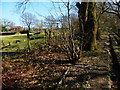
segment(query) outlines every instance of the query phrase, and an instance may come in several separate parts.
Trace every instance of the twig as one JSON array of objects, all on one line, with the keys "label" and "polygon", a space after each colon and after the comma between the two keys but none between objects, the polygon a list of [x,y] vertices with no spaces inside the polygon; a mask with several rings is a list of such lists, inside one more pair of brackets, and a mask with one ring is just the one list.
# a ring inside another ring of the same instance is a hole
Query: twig
[{"label": "twig", "polygon": [[58,87],[62,84],[64,79],[65,79],[65,77],[70,69],[70,67],[68,67],[68,68],[64,74],[62,76],[60,81],[59,81],[56,89],[58,89]]}]

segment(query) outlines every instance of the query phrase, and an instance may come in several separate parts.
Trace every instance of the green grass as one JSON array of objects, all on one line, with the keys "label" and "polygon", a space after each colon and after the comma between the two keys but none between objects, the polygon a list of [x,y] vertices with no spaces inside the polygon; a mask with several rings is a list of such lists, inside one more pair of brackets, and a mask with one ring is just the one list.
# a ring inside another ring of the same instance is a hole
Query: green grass
[{"label": "green grass", "polygon": [[27,40],[27,38],[26,34],[14,34],[16,35],[12,35],[0,36],[0,38],[2,38],[3,43],[7,44],[7,43],[11,42],[15,42],[17,40]]},{"label": "green grass", "polygon": [[[23,41],[22,42],[15,44],[17,43],[13,43],[10,47],[9,45],[8,47],[1,50],[0,51],[1,52],[14,52],[19,50],[26,49],[28,46],[27,38],[26,34],[15,34],[15,35],[1,36],[4,43],[13,42],[15,42],[17,40]],[[30,41],[30,46],[33,47],[35,47],[34,42],[35,43],[37,43],[35,44],[40,43],[42,43],[40,44],[44,43],[44,38],[39,39],[31,40]],[[44,37],[44,33],[41,34],[32,36],[32,38],[35,37]],[[27,40],[25,41],[22,40]],[[30,38],[31,38],[31,37],[30,36]],[[33,46],[33,45],[34,45],[34,46]]]},{"label": "green grass", "polygon": [[33,35],[29,37],[31,38],[42,37],[44,37],[44,34],[36,34],[38,35]]},{"label": "green grass", "polygon": [[97,56],[98,54],[98,52],[92,51],[87,51],[83,54],[88,57],[94,56]]},{"label": "green grass", "polygon": [[115,49],[115,53],[116,52],[120,53],[120,49]]},{"label": "green grass", "polygon": [[8,47],[1,50],[0,51],[1,52],[15,52],[21,49],[23,49],[27,48],[27,42],[22,42],[20,43],[14,44],[10,46],[8,46]]}]

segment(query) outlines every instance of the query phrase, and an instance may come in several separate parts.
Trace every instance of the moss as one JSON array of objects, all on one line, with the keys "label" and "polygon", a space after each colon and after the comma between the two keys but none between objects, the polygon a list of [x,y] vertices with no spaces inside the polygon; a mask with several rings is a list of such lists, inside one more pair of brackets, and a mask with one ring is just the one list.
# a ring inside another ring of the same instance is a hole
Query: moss
[{"label": "moss", "polygon": [[87,42],[85,48],[85,49],[90,51],[95,50],[97,49],[97,45],[96,36],[97,30],[96,17],[96,3],[94,2],[89,2],[88,13],[88,18],[86,22],[85,32],[86,36],[84,36],[88,38],[86,38]]},{"label": "moss", "polygon": [[117,49],[114,51],[119,53],[120,51],[120,49]]},{"label": "moss", "polygon": [[88,57],[94,56],[97,56],[98,54],[98,52],[92,51],[87,51],[83,54]]}]

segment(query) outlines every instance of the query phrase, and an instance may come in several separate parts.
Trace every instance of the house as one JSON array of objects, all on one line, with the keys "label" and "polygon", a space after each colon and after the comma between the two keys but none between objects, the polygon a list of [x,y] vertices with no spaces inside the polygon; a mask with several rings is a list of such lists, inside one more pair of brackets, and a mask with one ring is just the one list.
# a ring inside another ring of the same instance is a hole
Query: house
[{"label": "house", "polygon": [[20,26],[14,26],[14,27],[8,30],[9,31],[20,31],[24,30],[24,28]]}]

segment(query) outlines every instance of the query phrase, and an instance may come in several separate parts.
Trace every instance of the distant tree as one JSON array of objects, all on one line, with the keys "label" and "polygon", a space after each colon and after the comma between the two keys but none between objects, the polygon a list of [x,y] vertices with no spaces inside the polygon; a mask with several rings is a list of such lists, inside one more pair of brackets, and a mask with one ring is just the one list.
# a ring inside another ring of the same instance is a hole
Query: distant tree
[{"label": "distant tree", "polygon": [[15,23],[6,19],[0,19],[0,27],[2,28],[2,32],[4,32],[8,30],[8,27],[11,28],[15,25]]},{"label": "distant tree", "polygon": [[42,30],[43,26],[44,25],[42,20],[36,20],[36,22],[35,27],[39,29],[40,30]]},{"label": "distant tree", "polygon": [[47,28],[51,29],[50,28],[56,27],[54,26],[57,22],[57,21],[54,17],[53,15],[50,15],[46,17],[45,20],[45,21],[47,25],[46,24]]},{"label": "distant tree", "polygon": [[62,16],[59,16],[58,19],[59,23],[60,22],[62,28],[68,28],[68,16],[66,15]]},{"label": "distant tree", "polygon": [[102,10],[105,12],[116,15],[120,20],[120,1],[118,0],[106,0],[109,2],[104,2],[102,6]]},{"label": "distant tree", "polygon": [[33,14],[29,13],[23,13],[21,16],[21,21],[24,25],[28,27],[27,37],[28,39],[28,49],[30,49],[29,39],[30,39],[29,35],[30,29],[31,31],[31,26],[35,24],[36,22],[36,18]]},{"label": "distant tree", "polygon": [[[110,31],[112,28],[110,27],[115,27],[114,30],[116,27],[116,26],[118,23],[119,22],[115,19],[118,18],[116,19],[120,19],[120,1],[116,0],[106,0],[106,2],[97,2],[97,20],[98,26],[97,35],[97,39],[100,39],[100,35],[101,29],[106,30],[105,28],[107,27],[108,30],[108,27]],[[114,22],[117,22],[116,25],[115,24]],[[112,18],[112,23],[111,21]],[[113,18],[114,16],[114,20]],[[104,21],[104,25],[103,23]]]},{"label": "distant tree", "polygon": [[105,12],[102,16],[102,18],[100,18],[99,25],[99,29],[103,31],[111,31],[114,32],[112,31],[116,32],[120,27],[120,20],[116,15],[108,13]]},{"label": "distant tree", "polygon": [[[100,14],[96,16],[98,16],[97,20],[98,24],[98,29],[97,36],[99,37],[100,36],[100,32],[101,28],[104,30],[108,30],[109,28],[109,31],[115,29],[113,30],[117,30],[119,27],[120,13],[120,1],[118,0],[106,0],[106,2],[102,2],[97,4],[98,8],[97,7],[98,10],[96,11],[101,12],[97,14]],[[103,24],[104,22],[104,26]]]},{"label": "distant tree", "polygon": [[34,15],[30,13],[23,13],[21,16],[21,21],[26,27],[27,25],[29,32],[31,30],[31,26],[34,25],[35,25],[36,21],[36,19],[35,15]]}]

